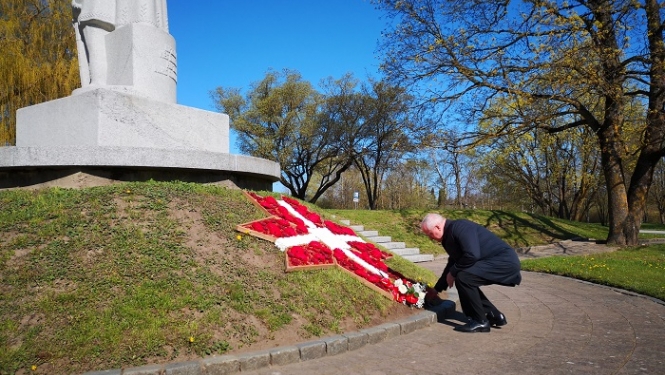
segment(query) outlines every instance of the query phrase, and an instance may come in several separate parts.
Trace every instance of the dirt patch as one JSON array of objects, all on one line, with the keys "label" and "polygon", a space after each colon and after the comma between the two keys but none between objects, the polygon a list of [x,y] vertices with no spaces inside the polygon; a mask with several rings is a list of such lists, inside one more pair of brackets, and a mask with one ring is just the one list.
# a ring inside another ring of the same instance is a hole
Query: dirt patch
[{"label": "dirt patch", "polygon": [[226,246],[228,242],[226,238],[221,237],[215,232],[210,231],[203,221],[203,217],[201,213],[188,207],[185,201],[175,200],[169,203],[169,212],[170,216],[179,222],[180,229],[186,233],[185,245],[194,251],[196,255],[196,259],[199,263],[214,256],[222,251]]},{"label": "dirt patch", "polygon": [[[211,271],[222,277],[228,270],[226,263],[230,258],[236,265],[251,269],[262,269],[269,272],[284,272],[285,263],[268,260],[276,254],[267,254],[267,248],[274,245],[267,242],[262,246],[240,250],[236,247],[237,243],[243,241],[244,234],[237,233],[227,238],[205,224],[203,215],[200,209],[193,209],[190,203],[180,200],[173,200],[168,204],[169,216],[178,221],[178,229],[184,232],[183,244],[191,250],[196,263],[207,265]],[[315,338],[302,327],[308,324],[307,319],[293,313],[291,322],[275,331],[269,330],[265,323],[255,316],[243,314],[233,310],[228,310],[225,317],[226,324],[215,328],[213,332],[208,332],[215,340],[229,342],[231,349],[225,353],[234,354],[292,345]],[[374,326],[403,319],[421,311],[402,305],[396,304],[383,314],[373,314],[368,321],[363,323],[363,327]],[[338,321],[338,330],[342,333],[358,331],[360,323],[351,318]],[[170,353],[178,355],[169,361],[193,360],[199,357],[193,353]],[[164,358],[150,358],[149,363],[163,362]],[[273,294],[277,296],[281,293],[275,286]],[[284,254],[277,254],[281,259]]]}]

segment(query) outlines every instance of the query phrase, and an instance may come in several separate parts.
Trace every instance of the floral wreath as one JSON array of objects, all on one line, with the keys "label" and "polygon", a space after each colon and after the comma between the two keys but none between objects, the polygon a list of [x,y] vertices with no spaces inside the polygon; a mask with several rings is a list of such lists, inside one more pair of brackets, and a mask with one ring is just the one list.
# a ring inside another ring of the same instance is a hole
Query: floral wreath
[{"label": "floral wreath", "polygon": [[358,237],[351,228],[326,220],[322,220],[319,215],[308,210],[305,206],[295,199],[283,196],[278,200],[271,196],[263,197],[255,193],[245,191],[245,195],[258,207],[271,217],[237,225],[235,230],[273,242],[285,255],[286,271],[290,272],[299,270],[318,269],[338,266],[351,275],[357,278],[363,283],[386,297],[409,306],[423,308],[427,289],[425,284],[412,281],[385,265],[384,260],[390,258],[392,254],[382,250]]}]

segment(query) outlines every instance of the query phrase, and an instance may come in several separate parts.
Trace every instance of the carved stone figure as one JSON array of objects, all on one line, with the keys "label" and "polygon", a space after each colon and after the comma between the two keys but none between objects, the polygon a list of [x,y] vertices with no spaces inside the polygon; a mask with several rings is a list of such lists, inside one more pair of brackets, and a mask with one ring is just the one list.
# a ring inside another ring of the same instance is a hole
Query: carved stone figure
[{"label": "carved stone figure", "polygon": [[108,85],[108,68],[109,60],[107,54],[108,50],[105,39],[108,34],[125,25],[138,24],[151,25],[168,33],[168,24],[166,0],[72,0],[74,29],[76,30],[80,72],[83,88],[89,85],[102,86]]}]

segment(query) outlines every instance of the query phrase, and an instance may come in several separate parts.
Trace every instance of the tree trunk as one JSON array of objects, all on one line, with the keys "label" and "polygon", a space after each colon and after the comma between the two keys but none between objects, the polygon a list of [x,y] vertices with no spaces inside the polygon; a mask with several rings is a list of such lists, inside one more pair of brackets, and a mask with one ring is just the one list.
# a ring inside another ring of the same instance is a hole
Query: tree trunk
[{"label": "tree trunk", "polygon": [[616,133],[613,124],[621,122],[613,122],[612,119],[620,115],[615,112],[612,114],[607,110],[606,117],[606,122],[598,134],[601,152],[601,158],[603,171],[606,181],[608,192],[609,231],[607,240],[607,244],[626,245],[626,239],[624,231],[624,225],[629,212],[626,187],[622,165],[622,143]]},{"label": "tree trunk", "polygon": [[665,114],[663,110],[665,103],[665,45],[663,38],[663,30],[661,26],[660,7],[657,0],[649,0],[644,3],[648,22],[649,48],[651,61],[649,74],[650,83],[648,112],[646,118],[646,129],[644,135],[644,145],[639,156],[631,181],[628,193],[628,200],[629,214],[624,225],[624,233],[627,245],[637,245],[639,231],[645,212],[649,188],[652,184],[655,168],[661,157],[665,136]]},{"label": "tree trunk", "polygon": [[645,140],[647,143],[640,154],[631,181],[627,196],[628,200],[629,214],[624,225],[624,232],[626,240],[626,245],[634,246],[638,244],[638,234],[645,214],[649,188],[651,186],[656,165],[660,159],[658,152],[660,147],[653,142],[647,141],[655,139],[652,135],[654,131],[661,133],[661,140],[663,125],[661,124],[660,129],[654,129],[649,125],[645,134]]},{"label": "tree trunk", "polygon": [[626,176],[623,166],[625,151],[624,142],[621,136],[621,129],[623,125],[624,96],[625,70],[620,60],[621,50],[618,45],[616,31],[612,14],[612,2],[607,0],[590,0],[588,5],[596,20],[598,27],[598,32],[593,34],[594,45],[605,52],[605,57],[601,62],[602,69],[600,73],[603,81],[607,86],[604,90],[604,111],[603,122],[597,132],[600,147],[602,167],[606,181],[608,194],[609,230],[607,244],[626,245],[626,237],[625,226],[629,211],[628,200],[626,186]]}]

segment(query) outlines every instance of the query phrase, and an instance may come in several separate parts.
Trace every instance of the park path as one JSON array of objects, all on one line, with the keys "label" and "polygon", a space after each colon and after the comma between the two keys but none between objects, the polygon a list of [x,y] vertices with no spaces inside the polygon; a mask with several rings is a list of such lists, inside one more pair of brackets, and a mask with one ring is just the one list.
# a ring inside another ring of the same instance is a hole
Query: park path
[{"label": "park path", "polygon": [[[465,323],[459,309],[446,318],[410,333],[340,354],[281,366],[273,366],[240,373],[251,375],[359,374],[363,375],[498,374],[665,374],[665,304],[661,301],[627,292],[559,276],[528,272],[523,272],[523,283],[515,288],[490,286],[483,289],[487,295],[507,316],[508,325],[487,333],[468,334],[454,331],[454,326]],[[588,241],[564,241],[563,243],[531,248],[520,257],[548,256],[556,253],[581,254],[608,251],[607,247]],[[446,260],[438,258],[431,262],[419,264],[439,274]],[[450,299],[456,299],[453,288]]]},{"label": "park path", "polygon": [[559,276],[525,272],[521,286],[513,288],[491,286],[484,289],[489,298],[506,314],[509,324],[488,333],[467,334],[454,331],[453,326],[464,323],[459,312],[444,320],[413,332],[338,355],[281,366],[276,366],[240,373],[253,375],[358,374],[367,375],[452,374],[665,374],[665,305],[649,298]]}]

